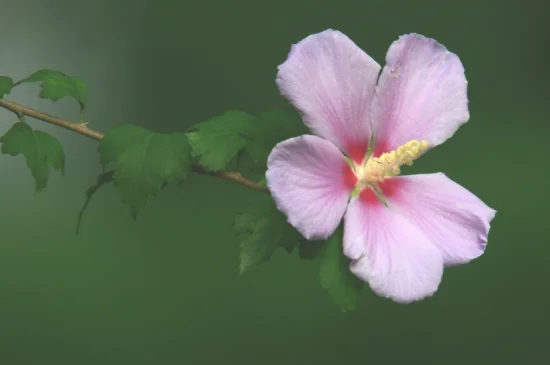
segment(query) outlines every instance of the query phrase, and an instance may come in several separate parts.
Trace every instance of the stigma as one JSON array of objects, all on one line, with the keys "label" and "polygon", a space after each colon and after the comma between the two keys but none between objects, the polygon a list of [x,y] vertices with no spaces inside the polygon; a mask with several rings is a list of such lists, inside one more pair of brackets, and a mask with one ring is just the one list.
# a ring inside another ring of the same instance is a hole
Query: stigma
[{"label": "stigma", "polygon": [[406,165],[410,166],[429,146],[426,140],[419,141],[413,140],[404,144],[392,151],[384,153],[378,157],[373,157],[369,158],[361,165],[356,165],[354,171],[358,181],[358,187],[362,188],[366,186],[382,182],[389,177],[401,174],[401,166]]}]

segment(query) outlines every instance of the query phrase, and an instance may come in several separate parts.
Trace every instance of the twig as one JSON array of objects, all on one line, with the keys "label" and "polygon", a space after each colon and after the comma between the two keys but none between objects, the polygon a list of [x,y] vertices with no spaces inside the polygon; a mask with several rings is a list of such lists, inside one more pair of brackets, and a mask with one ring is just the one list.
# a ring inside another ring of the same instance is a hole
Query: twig
[{"label": "twig", "polygon": [[[77,123],[62,119],[18,104],[4,99],[0,99],[0,107],[7,109],[19,116],[23,115],[55,125],[93,139],[99,141],[104,137],[104,134],[98,131],[93,130],[88,127],[88,123]],[[269,190],[266,188],[244,177],[238,172],[228,172],[224,171],[214,172],[208,172],[201,166],[197,164],[192,164],[192,170],[193,172],[212,176],[231,181],[235,183],[240,184],[252,189],[269,194]]]}]

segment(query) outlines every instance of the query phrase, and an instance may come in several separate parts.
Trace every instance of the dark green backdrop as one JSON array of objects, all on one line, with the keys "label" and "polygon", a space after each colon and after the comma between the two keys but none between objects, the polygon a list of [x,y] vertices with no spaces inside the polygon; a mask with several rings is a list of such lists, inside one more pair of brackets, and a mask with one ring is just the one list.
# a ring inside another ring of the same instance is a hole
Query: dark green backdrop
[{"label": "dark green backdrop", "polygon": [[[231,226],[234,216],[257,197],[256,193],[230,183],[203,176],[193,176],[183,188],[170,188],[144,210],[136,224],[111,188],[103,189],[92,203],[78,239],[74,233],[76,215],[83,201],[84,191],[100,170],[94,141],[35,121],[31,124],[59,137],[67,154],[67,176],[53,176],[43,194],[33,195],[34,183],[21,157],[0,156],[0,365],[34,364],[81,365],[166,364],[317,364],[394,364],[417,363],[468,364],[545,364],[549,357],[549,203],[547,181],[550,87],[548,51],[550,37],[544,21],[550,12],[542,1],[385,1],[317,1],[97,0],[0,0],[0,74],[21,78],[41,68],[53,68],[83,78],[90,90],[88,114],[94,128],[103,131],[122,123],[135,123],[161,132],[176,131],[230,109],[260,111],[285,105],[274,83],[276,68],[286,57],[290,45],[310,34],[330,27],[343,31],[382,64],[387,47],[402,33],[417,32],[437,39],[462,58],[469,82],[471,120],[451,140],[416,163],[415,172],[444,172],[498,210],[485,255],[474,263],[447,271],[441,289],[434,298],[404,307],[364,291],[357,311],[340,314],[320,286],[315,266],[283,253],[238,280],[238,250]],[[55,104],[37,98],[38,87],[26,86],[10,95],[11,100],[68,118],[76,118],[76,108],[70,100]],[[4,134],[15,118],[0,109],[0,132]]]}]

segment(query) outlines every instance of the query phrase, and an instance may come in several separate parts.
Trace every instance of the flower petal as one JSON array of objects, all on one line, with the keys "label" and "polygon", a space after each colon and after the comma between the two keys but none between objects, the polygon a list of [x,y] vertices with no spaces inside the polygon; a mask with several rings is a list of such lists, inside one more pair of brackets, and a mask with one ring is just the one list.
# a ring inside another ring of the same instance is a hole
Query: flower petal
[{"label": "flower petal", "polygon": [[381,296],[390,298],[398,303],[408,303],[420,300],[430,296],[437,290],[442,278],[444,265],[440,251],[435,247],[421,230],[401,215],[399,211],[386,207],[379,202],[364,198],[363,193],[350,202],[345,216],[344,235],[344,253],[353,260],[350,266],[351,271],[362,280],[368,282],[373,291]]},{"label": "flower petal", "polygon": [[370,135],[370,124],[368,118],[368,109],[371,103],[380,69],[380,65],[358,47],[354,42],[341,32],[330,29],[317,34],[310,35],[292,47],[287,60],[280,65],[276,81],[281,92],[303,115],[304,122],[313,133],[330,141],[356,161],[364,158]]},{"label": "flower petal", "polygon": [[383,144],[386,150],[392,150],[411,140],[427,140],[432,147],[440,144],[452,136],[457,129],[469,119],[467,92],[467,84],[462,63],[458,57],[436,41],[417,34],[408,34],[401,37],[391,45],[386,56],[387,64],[384,68],[379,80],[371,109],[371,119],[378,144]]},{"label": "flower petal", "polygon": [[278,209],[287,215],[289,223],[295,227],[306,239],[326,239],[332,234],[339,224],[345,212],[348,200],[354,185],[353,174],[342,153],[330,142],[314,135],[306,135],[289,139],[276,145],[268,158],[268,169],[266,173],[267,185],[271,192]]},{"label": "flower petal", "polygon": [[467,263],[483,254],[486,246],[491,222],[496,212],[473,194],[441,173],[414,175],[392,178],[400,183],[395,185],[393,195],[387,199],[389,204],[398,205],[400,210],[407,218],[421,229],[426,235],[440,250],[446,265],[455,265]]}]

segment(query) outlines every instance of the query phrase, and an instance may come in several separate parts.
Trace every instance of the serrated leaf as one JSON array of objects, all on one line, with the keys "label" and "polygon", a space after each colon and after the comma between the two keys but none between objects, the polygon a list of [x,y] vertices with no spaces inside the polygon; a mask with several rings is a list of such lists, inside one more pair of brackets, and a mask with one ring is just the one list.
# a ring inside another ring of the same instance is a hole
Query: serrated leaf
[{"label": "serrated leaf", "polygon": [[78,236],[84,212],[85,212],[90,202],[93,197],[101,187],[107,184],[112,182],[114,180],[114,176],[115,170],[111,170],[102,173],[98,176],[95,183],[87,189],[86,194],[86,199],[79,213],[77,221],[76,230],[76,235]]},{"label": "serrated leaf", "polygon": [[187,134],[192,151],[194,157],[199,157],[199,162],[204,169],[208,171],[218,171],[224,169],[247,145],[250,139],[251,134],[261,121],[256,117],[240,111],[229,111],[222,115],[194,125]]},{"label": "serrated leaf", "polygon": [[43,82],[47,79],[60,76],[65,76],[65,74],[64,74],[59,71],[47,69],[43,69],[38,71],[37,71],[32,74],[26,78],[18,82],[19,83],[39,82]]},{"label": "serrated leaf", "polygon": [[40,88],[41,86],[40,98],[51,100],[55,102],[65,97],[71,97],[78,101],[81,108],[81,115],[88,96],[87,89],[83,81],[78,78],[66,75],[59,71],[47,69],[42,69],[32,74],[26,78],[18,82],[17,84],[34,82],[41,82]]},{"label": "serrated leaf", "polygon": [[237,159],[244,153],[246,166],[250,166],[250,171],[261,172],[265,171],[268,156],[274,146],[283,140],[307,133],[307,129],[294,109],[286,108],[252,115],[239,111],[230,111],[220,116],[193,126],[187,135],[191,144],[194,157],[199,157],[199,163],[208,171],[218,171],[227,167],[232,161]]},{"label": "serrated leaf", "polygon": [[5,95],[9,94],[11,90],[14,85],[13,79],[9,77],[4,76],[0,76],[0,99],[4,97]]},{"label": "serrated leaf", "polygon": [[273,148],[276,144],[290,138],[310,133],[302,121],[299,114],[294,110],[289,108],[273,110],[266,112],[259,113],[262,123],[258,123],[256,127],[250,132],[250,141],[247,146],[246,151],[247,155],[260,170],[264,170],[267,163],[267,159]]},{"label": "serrated leaf", "polygon": [[67,96],[71,97],[77,100],[82,107],[87,102],[87,89],[84,83],[79,79],[75,77],[63,75],[50,75],[41,83],[41,91],[39,95],[42,98],[51,100],[55,102]]},{"label": "serrated leaf", "polygon": [[134,219],[147,202],[150,197],[155,197],[165,184],[179,183],[187,177],[191,166],[191,150],[187,138],[184,133],[164,134],[154,133],[144,128],[128,124],[113,128],[101,141],[99,147],[100,161],[104,168],[111,165],[115,169],[114,184],[123,202],[129,205]]},{"label": "serrated leaf", "polygon": [[234,225],[236,233],[240,240],[240,274],[242,274],[251,267],[258,265],[270,259],[273,253],[280,247],[284,248],[288,252],[292,252],[297,245],[302,236],[292,227],[288,224],[285,216],[277,210],[270,197],[262,197],[261,203],[254,212],[247,214],[241,214],[237,216]]},{"label": "serrated leaf", "polygon": [[41,131],[33,131],[30,126],[23,122],[19,122],[14,124],[6,134],[0,138],[0,144],[2,142],[1,153],[16,156],[22,153],[26,159],[26,163],[35,180],[36,190],[36,194],[45,188],[49,177],[50,167],[64,174],[64,168],[65,158],[62,146],[58,140],[52,136]]},{"label": "serrated leaf", "polygon": [[320,271],[320,282],[323,288],[327,290],[333,301],[343,312],[351,311],[355,309],[359,293],[362,283],[357,277],[352,274],[349,268],[349,259],[344,255],[342,241],[343,237],[341,225],[332,236],[328,238],[320,257],[321,262]]}]

